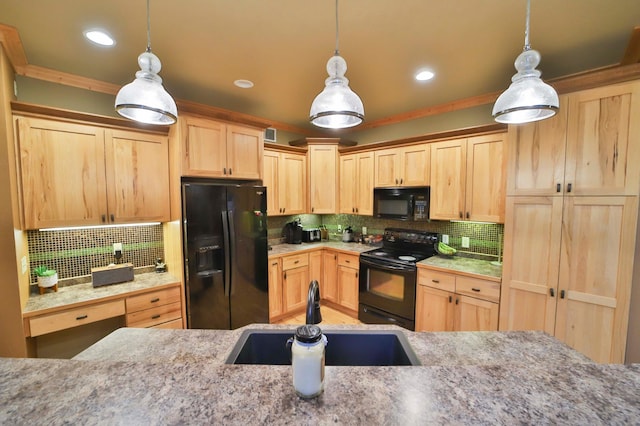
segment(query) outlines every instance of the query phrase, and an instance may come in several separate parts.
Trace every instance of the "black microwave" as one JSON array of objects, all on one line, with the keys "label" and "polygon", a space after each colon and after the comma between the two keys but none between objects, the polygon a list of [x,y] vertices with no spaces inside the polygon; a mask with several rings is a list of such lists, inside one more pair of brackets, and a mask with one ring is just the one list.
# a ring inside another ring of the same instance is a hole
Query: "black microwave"
[{"label": "black microwave", "polygon": [[429,221],[429,211],[430,187],[387,188],[374,188],[374,217],[385,219],[390,219],[408,221]]}]

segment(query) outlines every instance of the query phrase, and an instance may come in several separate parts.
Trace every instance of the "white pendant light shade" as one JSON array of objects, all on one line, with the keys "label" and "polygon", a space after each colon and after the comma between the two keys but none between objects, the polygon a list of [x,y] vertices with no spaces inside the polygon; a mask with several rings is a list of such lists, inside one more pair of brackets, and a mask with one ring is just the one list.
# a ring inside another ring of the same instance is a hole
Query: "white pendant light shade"
[{"label": "white pendant light shade", "polygon": [[177,108],[174,100],[163,87],[161,78],[158,74],[161,68],[161,63],[158,57],[149,51],[147,51],[138,56],[138,63],[141,69],[136,72],[136,77],[134,81],[122,87],[116,96],[115,105],[116,111],[121,115],[132,120],[148,124],[169,125],[175,123],[177,118]]},{"label": "white pendant light shade", "polygon": [[493,108],[492,114],[497,122],[511,124],[526,123],[545,119],[554,116],[559,107],[559,99],[557,94],[551,86],[543,82],[540,78],[541,72],[535,69],[540,60],[540,54],[534,50],[526,50],[519,55],[515,62],[515,66],[518,72],[512,77],[512,82],[508,89],[499,96]]},{"label": "white pendant light shade", "polygon": [[496,122],[511,124],[521,124],[545,119],[554,116],[559,108],[559,99],[557,93],[552,87],[541,80],[541,72],[536,69],[540,62],[541,56],[536,50],[532,50],[529,43],[530,5],[530,0],[527,0],[525,39],[525,45],[523,51],[516,59],[514,64],[517,72],[512,78],[512,82],[508,89],[499,96],[493,108],[492,114]]},{"label": "white pendant light shade", "polygon": [[140,70],[136,72],[136,77],[134,81],[122,87],[116,96],[115,103],[115,110],[124,117],[142,123],[160,125],[170,125],[175,123],[177,119],[177,108],[174,100],[163,87],[161,78],[158,74],[161,69],[161,63],[158,57],[151,52],[150,25],[150,0],[147,0],[147,50],[138,56],[138,63]]},{"label": "white pendant light shade", "polygon": [[348,79],[343,75],[346,73],[347,65],[345,60],[337,54],[328,60],[327,65],[327,71],[329,76],[325,81],[325,87],[321,93],[317,95],[312,104],[310,110],[310,119],[311,123],[319,127],[336,129],[353,127],[360,124],[364,118],[364,109],[362,101],[356,93],[351,90],[348,84]]}]

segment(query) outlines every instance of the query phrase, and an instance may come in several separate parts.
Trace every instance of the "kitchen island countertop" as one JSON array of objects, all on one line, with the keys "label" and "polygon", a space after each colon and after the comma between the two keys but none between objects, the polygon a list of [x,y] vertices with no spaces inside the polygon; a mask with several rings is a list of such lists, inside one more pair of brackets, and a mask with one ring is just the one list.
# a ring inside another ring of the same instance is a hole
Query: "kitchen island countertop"
[{"label": "kitchen island countertop", "polygon": [[[242,331],[120,329],[71,360],[31,359],[0,359],[0,386],[4,396],[0,401],[0,423],[7,424],[301,424],[510,424],[533,423],[575,424],[636,424],[640,418],[640,365],[605,365],[595,364],[551,337],[540,332],[429,333],[405,332],[424,365],[416,367],[326,367],[325,392],[316,399],[304,400],[294,395],[290,366],[223,365],[224,358]],[[248,328],[275,328],[267,325],[253,325]]]}]

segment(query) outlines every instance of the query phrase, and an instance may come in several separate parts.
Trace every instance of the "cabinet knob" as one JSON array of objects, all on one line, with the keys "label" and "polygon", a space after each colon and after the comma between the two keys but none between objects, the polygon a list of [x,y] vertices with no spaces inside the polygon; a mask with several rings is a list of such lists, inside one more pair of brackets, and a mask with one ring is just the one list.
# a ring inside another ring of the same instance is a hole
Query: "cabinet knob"
[{"label": "cabinet knob", "polygon": [[314,211],[314,207],[312,207],[311,210],[312,214]]},{"label": "cabinet knob", "polygon": [[563,299],[565,298],[565,290],[561,290],[560,294],[560,298]]},{"label": "cabinet knob", "polygon": [[400,184],[403,184],[403,178],[400,179]]},{"label": "cabinet knob", "polygon": [[110,216],[111,222],[114,222],[115,221],[115,217],[114,214],[111,214]]},{"label": "cabinet knob", "polygon": [[104,224],[106,221],[106,216],[104,213],[101,217],[101,220]]},{"label": "cabinet knob", "polygon": [[356,212],[355,211],[355,209],[353,206],[352,208],[352,213]]},{"label": "cabinet knob", "polygon": [[398,179],[395,179],[395,184],[398,184]]},{"label": "cabinet knob", "polygon": [[567,185],[567,191],[569,194],[572,190],[572,185],[573,184],[569,183]]},{"label": "cabinet knob", "polygon": [[232,168],[229,168],[229,175],[233,174],[232,173]]},{"label": "cabinet knob", "polygon": [[463,214],[461,210],[459,213],[459,218],[462,219],[463,218]]},{"label": "cabinet knob", "polygon": [[556,188],[556,192],[560,193],[561,191],[561,184],[559,183],[557,183]]},{"label": "cabinet knob", "polygon": [[549,291],[551,297],[555,297],[555,292],[554,288],[550,288]]},{"label": "cabinet knob", "polygon": [[226,175],[227,173],[227,169],[225,168],[227,167],[223,168],[223,174]]},{"label": "cabinet knob", "polygon": [[356,206],[355,211],[357,213],[358,213],[358,209]]},{"label": "cabinet knob", "polygon": [[468,212],[466,212],[466,219],[469,219],[470,217],[470,213]]},{"label": "cabinet knob", "polygon": [[452,303],[452,297],[450,294],[449,299],[449,303]]},{"label": "cabinet knob", "polygon": [[457,306],[459,304],[459,300],[460,299],[456,298],[455,303]]}]

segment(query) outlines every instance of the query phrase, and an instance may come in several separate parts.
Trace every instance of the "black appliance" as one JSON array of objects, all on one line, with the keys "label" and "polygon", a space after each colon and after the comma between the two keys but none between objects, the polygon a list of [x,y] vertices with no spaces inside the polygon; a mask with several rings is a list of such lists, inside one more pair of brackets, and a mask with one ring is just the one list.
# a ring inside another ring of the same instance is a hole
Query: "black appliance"
[{"label": "black appliance", "polygon": [[385,188],[374,188],[374,217],[386,219],[390,219],[408,221],[429,221],[429,211],[430,187]]},{"label": "black appliance", "polygon": [[394,324],[415,331],[415,311],[417,272],[416,263],[422,260],[437,254],[435,246],[438,242],[438,233],[395,228],[386,228],[383,237],[383,247],[365,252],[360,255],[359,293],[359,320],[365,323],[374,324]]},{"label": "black appliance", "polygon": [[317,242],[321,240],[321,234],[320,229],[316,228],[311,228],[313,229],[303,229],[302,232],[302,242]]},{"label": "black appliance", "polygon": [[182,202],[187,321],[188,328],[201,329],[235,329],[251,323],[268,323],[268,253],[266,203],[266,188],[261,186],[220,184],[214,181],[190,179],[182,181]]},{"label": "black appliance", "polygon": [[301,244],[302,240],[303,232],[303,228],[299,221],[294,221],[285,224],[283,233],[285,238],[285,242],[289,244]]}]

